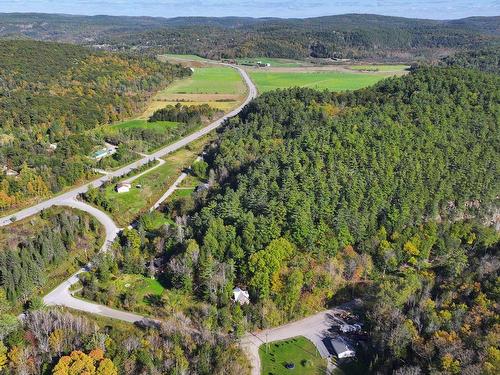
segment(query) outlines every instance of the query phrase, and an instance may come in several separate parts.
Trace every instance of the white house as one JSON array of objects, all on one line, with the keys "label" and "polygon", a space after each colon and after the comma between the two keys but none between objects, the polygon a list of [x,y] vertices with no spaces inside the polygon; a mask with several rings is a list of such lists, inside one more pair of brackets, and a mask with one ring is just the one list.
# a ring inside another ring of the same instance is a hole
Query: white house
[{"label": "white house", "polygon": [[249,304],[250,303],[248,291],[243,290],[238,287],[237,287],[233,289],[233,297],[234,301],[239,303],[241,305]]},{"label": "white house", "polygon": [[330,340],[333,348],[336,353],[338,358],[340,359],[345,358],[355,357],[356,355],[355,351],[340,337],[335,338]]},{"label": "white house", "polygon": [[121,193],[125,192],[129,192],[131,188],[131,184],[126,182],[122,183],[118,183],[116,186],[116,192]]}]

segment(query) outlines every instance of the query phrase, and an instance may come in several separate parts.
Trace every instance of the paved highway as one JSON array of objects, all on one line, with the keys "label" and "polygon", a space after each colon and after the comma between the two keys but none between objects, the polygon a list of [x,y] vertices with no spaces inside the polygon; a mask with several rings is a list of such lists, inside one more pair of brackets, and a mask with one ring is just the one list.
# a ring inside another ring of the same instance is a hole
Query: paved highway
[{"label": "paved highway", "polygon": [[112,172],[89,183],[66,192],[37,204],[4,217],[0,217],[0,226],[5,226],[10,224],[14,221],[23,219],[36,214],[55,205],[59,205],[75,198],[80,194],[86,192],[90,185],[98,187],[116,177],[120,177],[145,164],[151,160],[160,158],[181,148],[193,141],[205,135],[221,125],[227,119],[236,115],[253,99],[257,96],[257,89],[246,72],[242,69],[236,66],[228,64],[221,64],[237,70],[244,80],[248,88],[248,95],[244,102],[237,108],[211,124],[199,130],[172,144],[167,146],[152,154],[148,155],[137,161]]}]

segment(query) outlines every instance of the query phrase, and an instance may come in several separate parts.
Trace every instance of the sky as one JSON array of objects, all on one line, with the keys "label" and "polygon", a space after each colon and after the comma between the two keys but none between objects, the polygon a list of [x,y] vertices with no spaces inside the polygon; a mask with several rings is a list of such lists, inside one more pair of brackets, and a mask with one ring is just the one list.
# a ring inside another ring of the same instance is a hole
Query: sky
[{"label": "sky", "polygon": [[487,16],[500,15],[500,0],[103,0],[99,1],[93,0],[0,0],[0,12],[36,12],[92,15],[101,14],[116,15],[172,17],[183,16],[234,16],[298,18],[350,13],[369,13],[416,18],[445,19],[453,19],[471,16]]}]

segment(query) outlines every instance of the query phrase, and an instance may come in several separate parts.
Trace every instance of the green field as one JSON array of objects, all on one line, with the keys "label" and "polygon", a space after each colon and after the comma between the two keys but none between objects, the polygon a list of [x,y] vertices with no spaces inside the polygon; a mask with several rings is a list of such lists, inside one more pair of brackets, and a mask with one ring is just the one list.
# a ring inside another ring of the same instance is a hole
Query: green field
[{"label": "green field", "polygon": [[203,61],[209,61],[209,60],[199,56],[190,54],[164,54],[166,55],[162,55],[165,59],[184,60]]},{"label": "green field", "polygon": [[228,67],[205,67],[201,68],[194,68],[194,71],[191,77],[178,81],[174,83],[163,92],[169,94],[241,94],[242,82],[241,77],[237,71]]},{"label": "green field", "polygon": [[336,72],[332,71],[324,72],[257,72],[251,71],[250,75],[257,87],[260,93],[266,92],[271,90],[295,87],[307,87],[317,89],[326,89],[336,91],[355,90],[372,85],[386,77],[380,74],[367,74]]},{"label": "green field", "polygon": [[156,132],[163,132],[167,130],[175,128],[179,125],[181,125],[181,123],[166,121],[148,122],[142,119],[134,119],[136,120],[131,120],[116,124],[111,126],[107,128],[107,130],[116,131],[134,129],[150,129]]},{"label": "green field", "polygon": [[261,58],[241,58],[236,60],[238,64],[247,65],[256,65],[259,61],[265,64],[267,63],[271,64],[271,67],[298,67],[302,66],[307,65],[306,63],[301,61],[289,59],[275,58],[267,58],[263,57]]},{"label": "green field", "polygon": [[350,66],[347,66],[348,69],[355,70],[369,71],[380,72],[395,72],[407,70],[410,67],[407,65],[354,65]]},{"label": "green field", "polygon": [[[261,360],[261,374],[266,375],[272,374],[277,375],[297,374],[304,375],[315,375],[324,374],[326,370],[326,361],[320,355],[313,343],[301,336],[282,341],[278,341],[268,344],[267,353],[265,344],[259,348],[259,353]],[[287,369],[285,366],[286,363],[294,363],[295,369]]]}]

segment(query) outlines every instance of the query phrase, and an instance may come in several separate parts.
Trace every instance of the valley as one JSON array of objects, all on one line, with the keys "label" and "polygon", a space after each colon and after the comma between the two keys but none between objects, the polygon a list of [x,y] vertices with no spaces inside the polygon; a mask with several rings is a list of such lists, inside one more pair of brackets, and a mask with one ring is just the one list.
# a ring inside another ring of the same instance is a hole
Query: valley
[{"label": "valley", "polygon": [[[499,246],[498,197],[500,78],[498,74],[497,17],[448,21],[419,20],[369,15],[348,15],[306,19],[95,17],[2,14],[0,34],[27,35],[19,23],[31,19],[30,37],[70,41],[76,44],[9,39],[0,41],[5,53],[0,59],[0,258],[0,374],[93,374],[254,375],[263,374],[494,374],[499,365],[498,298]],[[39,50],[39,60],[31,63],[29,55]]]}]

